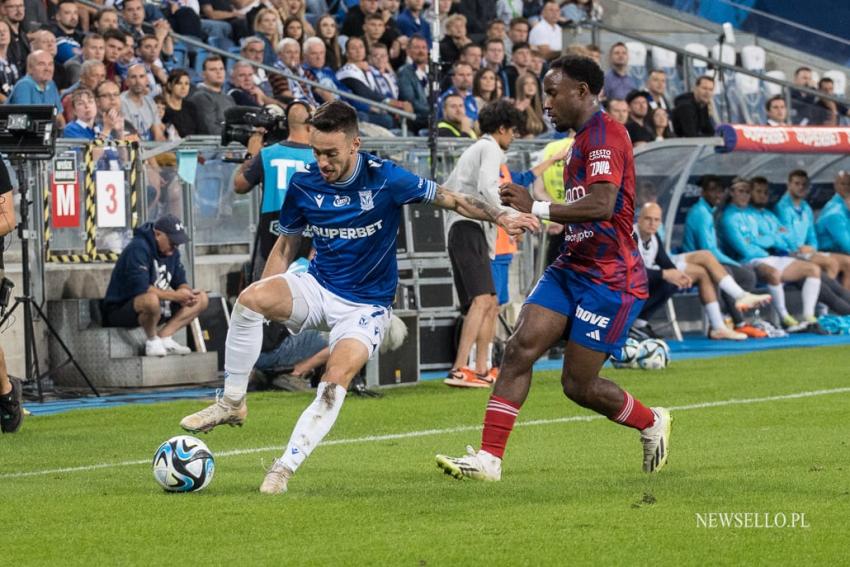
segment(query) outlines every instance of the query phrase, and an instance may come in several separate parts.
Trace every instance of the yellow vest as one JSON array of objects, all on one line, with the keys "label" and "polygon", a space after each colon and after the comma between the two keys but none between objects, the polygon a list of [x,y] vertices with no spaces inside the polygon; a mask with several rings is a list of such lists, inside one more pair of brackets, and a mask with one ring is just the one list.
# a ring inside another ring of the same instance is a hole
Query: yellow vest
[{"label": "yellow vest", "polygon": [[[437,126],[439,128],[445,128],[451,131],[454,137],[460,138],[464,137],[463,133],[459,130],[452,124],[446,121],[440,121]],[[471,132],[469,137],[474,140],[478,139],[474,132]]]},{"label": "yellow vest", "polygon": [[[543,173],[542,178],[545,189],[552,199],[553,203],[564,203],[565,197],[564,176],[565,160],[558,160]],[[543,159],[545,160],[571,146],[574,140],[572,137],[551,142],[544,148],[543,155]]]}]

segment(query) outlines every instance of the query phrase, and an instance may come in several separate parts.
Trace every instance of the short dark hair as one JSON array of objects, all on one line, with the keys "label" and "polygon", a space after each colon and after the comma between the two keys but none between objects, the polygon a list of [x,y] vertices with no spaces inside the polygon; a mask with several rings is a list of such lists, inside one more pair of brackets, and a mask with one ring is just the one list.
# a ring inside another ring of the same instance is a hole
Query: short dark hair
[{"label": "short dark hair", "polygon": [[709,81],[713,83],[715,82],[715,80],[712,76],[708,75],[703,75],[699,77],[698,77],[695,83],[695,86],[699,86],[703,81]]},{"label": "short dark hair", "polygon": [[451,98],[458,98],[462,101],[464,100],[462,96],[459,94],[455,92],[450,92],[443,97],[442,104],[442,108],[445,109],[447,101]]},{"label": "short dark hair", "polygon": [[98,10],[93,18],[95,22],[99,22],[103,15],[107,13],[114,13],[118,15],[117,9],[110,7],[106,7]]},{"label": "short dark hair", "polygon": [[476,48],[481,49],[481,45],[477,43],[473,42],[469,42],[462,47],[460,51],[461,55],[465,55],[470,49]]},{"label": "short dark hair", "polygon": [[529,49],[530,51],[531,47],[530,44],[526,42],[518,42],[512,45],[512,54],[521,49]]},{"label": "short dark hair", "polygon": [[765,109],[766,111],[770,111],[770,110],[772,103],[778,100],[783,102],[784,103],[785,102],[785,98],[781,95],[774,95],[767,100],[765,104]]},{"label": "short dark hair", "polygon": [[802,177],[808,179],[808,174],[805,170],[799,169],[793,169],[795,170],[790,171],[788,175],[788,181],[789,181],[794,177]]},{"label": "short dark hair", "polygon": [[335,100],[323,104],[314,112],[308,123],[315,129],[324,133],[343,132],[350,136],[356,136],[359,132],[359,128],[357,114],[354,108],[347,103],[340,100]]},{"label": "short dark hair", "polygon": [[798,67],[795,71],[794,74],[795,78],[800,73],[806,71],[810,72],[813,70],[809,67],[805,66],[800,66],[802,67]]},{"label": "short dark hair", "polygon": [[510,20],[509,24],[509,28],[511,28],[515,26],[515,25],[524,24],[530,28],[530,24],[528,20],[526,18],[522,17],[515,17]]},{"label": "short dark hair", "polygon": [[502,127],[511,129],[520,127],[522,120],[522,116],[513,103],[505,99],[501,99],[487,104],[480,110],[478,119],[481,134],[491,134],[496,132]]},{"label": "short dark hair", "polygon": [[207,69],[207,63],[214,62],[222,62],[223,64],[223,60],[221,56],[213,54],[212,54],[208,56],[207,56],[202,65],[202,71],[206,71]]},{"label": "short dark hair", "polygon": [[769,185],[769,183],[767,179],[763,176],[755,176],[750,179],[750,183],[753,184],[758,184]]},{"label": "short dark hair", "polygon": [[592,59],[586,56],[568,55],[557,59],[550,65],[550,71],[558,70],[579,82],[585,82],[588,86],[591,93],[597,96],[602,89],[604,82],[604,74],[598,64]]},{"label": "short dark hair", "polygon": [[156,41],[158,44],[158,40],[155,35],[149,34],[144,34],[139,40],[139,45],[146,41]]},{"label": "short dark hair", "polygon": [[141,3],[144,7],[144,0],[124,0],[122,3],[122,11],[125,10],[126,4],[128,2],[137,1]]},{"label": "short dark hair", "polygon": [[487,23],[487,25],[486,29],[488,30],[492,28],[495,25],[501,24],[504,25],[504,21],[502,19],[498,18],[494,18]]},{"label": "short dark hair", "polygon": [[700,188],[704,191],[711,185],[717,185],[723,189],[723,183],[722,178],[718,176],[713,174],[708,174],[703,176],[700,180]]},{"label": "short dark hair", "polygon": [[628,49],[625,43],[623,42],[615,42],[609,49],[609,54],[617,47],[622,47]]},{"label": "short dark hair", "polygon": [[115,39],[125,44],[126,44],[126,34],[119,29],[112,28],[107,30],[103,33],[103,37],[106,42],[110,39]]},{"label": "short dark hair", "polygon": [[411,35],[408,41],[408,44],[413,41],[415,40],[422,41],[427,43],[429,41],[423,35],[419,33],[414,33],[416,34]]},{"label": "short dark hair", "polygon": [[826,83],[830,83],[834,84],[834,82],[832,78],[828,77],[822,77],[818,82],[818,88],[820,88]]},{"label": "short dark hair", "polygon": [[500,44],[504,49],[504,41],[500,39],[494,38],[490,38],[484,42],[484,49],[486,50],[487,47],[491,44]]},{"label": "short dark hair", "polygon": [[88,32],[84,37],[82,43],[84,47],[88,42],[94,40],[104,40],[103,36],[96,32]]},{"label": "short dark hair", "polygon": [[370,20],[379,20],[383,23],[386,23],[385,22],[382,16],[378,13],[374,13],[372,14],[367,14],[364,19],[364,23]]}]

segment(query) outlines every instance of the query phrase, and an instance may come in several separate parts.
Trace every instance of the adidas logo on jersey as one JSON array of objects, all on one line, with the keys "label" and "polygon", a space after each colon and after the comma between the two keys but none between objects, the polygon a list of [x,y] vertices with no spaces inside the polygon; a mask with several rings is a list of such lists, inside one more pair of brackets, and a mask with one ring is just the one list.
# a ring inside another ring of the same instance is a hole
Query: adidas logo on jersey
[{"label": "adidas logo on jersey", "polygon": [[586,332],[586,336],[596,341],[601,341],[599,329],[596,329],[592,331],[587,333]]}]

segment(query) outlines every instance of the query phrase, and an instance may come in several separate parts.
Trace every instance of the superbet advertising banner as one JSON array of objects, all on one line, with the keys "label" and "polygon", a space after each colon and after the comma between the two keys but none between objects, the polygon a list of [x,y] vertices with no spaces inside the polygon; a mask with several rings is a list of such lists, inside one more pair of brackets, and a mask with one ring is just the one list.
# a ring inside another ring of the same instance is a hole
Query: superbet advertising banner
[{"label": "superbet advertising banner", "polygon": [[723,152],[741,151],[785,153],[850,153],[850,127],[840,127],[770,126],[736,125],[724,124],[717,128],[717,134],[723,138],[724,145],[717,150]]}]

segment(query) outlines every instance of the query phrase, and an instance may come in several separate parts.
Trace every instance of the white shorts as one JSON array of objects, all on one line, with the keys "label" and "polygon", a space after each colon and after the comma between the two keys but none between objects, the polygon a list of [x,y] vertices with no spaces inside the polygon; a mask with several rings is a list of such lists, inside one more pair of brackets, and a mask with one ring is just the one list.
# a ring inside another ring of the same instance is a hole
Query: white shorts
[{"label": "white shorts", "polygon": [[687,264],[686,259],[689,253],[682,253],[671,256],[671,260],[674,264],[676,269],[684,273]]},{"label": "white shorts", "polygon": [[796,258],[789,256],[770,256],[751,260],[748,264],[749,266],[754,267],[761,265],[765,265],[775,269],[781,274],[788,266],[796,260]]},{"label": "white shorts", "polygon": [[292,315],[284,324],[292,334],[297,334],[306,329],[329,330],[329,347],[332,352],[336,343],[343,339],[356,339],[367,347],[370,358],[380,346],[390,320],[391,310],[383,306],[358,303],[344,299],[322,287],[312,275],[306,272],[300,273],[287,273],[278,275],[287,281],[291,291],[293,304]]}]

